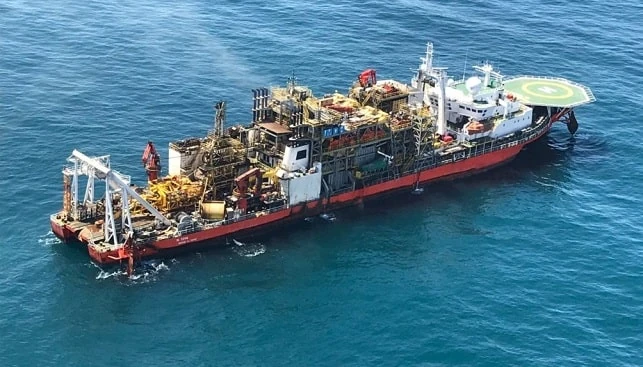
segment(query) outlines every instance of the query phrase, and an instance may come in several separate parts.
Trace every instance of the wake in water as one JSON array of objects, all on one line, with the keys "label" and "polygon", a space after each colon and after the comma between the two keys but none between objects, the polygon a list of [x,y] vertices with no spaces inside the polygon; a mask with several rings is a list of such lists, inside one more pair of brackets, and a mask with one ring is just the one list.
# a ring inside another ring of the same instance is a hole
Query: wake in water
[{"label": "wake in water", "polygon": [[[338,219],[337,218],[335,214],[331,212],[327,213],[323,213],[319,215],[318,218],[326,222],[330,222],[330,223],[334,222]],[[303,219],[305,220],[304,221],[308,223],[315,223],[317,218],[317,217],[307,217]]]},{"label": "wake in water", "polygon": [[38,243],[42,245],[44,247],[49,247],[62,243],[53,233],[52,231],[49,231],[38,239]]},{"label": "wake in water", "polygon": [[266,246],[260,243],[244,243],[233,239],[233,243],[237,246],[232,247],[234,252],[241,256],[248,257],[253,257],[257,256],[266,252]]},{"label": "wake in water", "polygon": [[[161,273],[170,271],[170,268],[162,261],[145,261],[136,265],[132,276],[128,276],[125,268],[118,268],[108,271],[92,263],[95,267],[99,269],[99,273],[96,276],[95,280],[103,280],[113,278],[126,283],[133,284],[147,283],[151,281],[156,281]],[[176,263],[177,261],[173,259],[170,263]]]}]

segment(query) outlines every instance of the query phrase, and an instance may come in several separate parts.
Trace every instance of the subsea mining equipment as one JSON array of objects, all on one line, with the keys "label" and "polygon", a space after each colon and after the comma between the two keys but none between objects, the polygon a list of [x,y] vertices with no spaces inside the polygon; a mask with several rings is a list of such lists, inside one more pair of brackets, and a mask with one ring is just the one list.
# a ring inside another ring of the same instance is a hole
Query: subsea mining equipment
[{"label": "subsea mining equipment", "polygon": [[258,168],[253,168],[235,178],[235,187],[232,194],[226,198],[226,204],[230,209],[235,208],[240,215],[246,214],[249,211],[254,211],[260,209],[260,199],[262,183],[262,171]]},{"label": "subsea mining equipment", "polygon": [[258,167],[254,167],[235,178],[235,187],[230,195],[225,198],[225,214],[224,216],[226,220],[236,220],[247,215],[262,215],[279,208],[285,206],[285,198],[275,189],[273,183],[264,183],[265,173]]},{"label": "subsea mining equipment", "polygon": [[[63,169],[63,204],[62,219],[71,222],[78,222],[87,221],[91,222],[100,220],[102,215],[104,215],[104,203],[100,200],[95,200],[95,180],[96,172],[93,166],[84,164],[83,161],[72,154],[67,160],[71,164]],[[105,167],[110,167],[110,155],[92,158]],[[81,175],[87,177],[86,187],[82,200],[79,195]]]},{"label": "subsea mining equipment", "polygon": [[408,87],[397,81],[393,80],[383,80],[377,81],[376,69],[367,69],[360,73],[356,81],[351,88],[349,92],[349,97],[356,100],[360,106],[370,106],[388,113],[395,113],[405,108],[408,104],[408,100],[409,92]]},{"label": "subsea mining equipment", "polygon": [[[192,138],[171,142],[169,146],[169,176],[181,182],[187,182],[183,187],[194,187],[198,185],[199,189],[189,191],[181,189],[181,193],[188,193],[190,202],[180,209],[187,210],[190,205],[193,209],[197,204],[200,217],[208,221],[219,221],[224,219],[226,215],[226,207],[225,198],[235,186],[235,178],[241,173],[249,169],[249,163],[247,157],[247,148],[238,138],[238,130],[224,130],[226,111],[226,105],[225,101],[218,101],[214,107],[216,112],[214,120],[213,128],[205,138]],[[180,197],[176,199],[186,199],[186,197]]]}]

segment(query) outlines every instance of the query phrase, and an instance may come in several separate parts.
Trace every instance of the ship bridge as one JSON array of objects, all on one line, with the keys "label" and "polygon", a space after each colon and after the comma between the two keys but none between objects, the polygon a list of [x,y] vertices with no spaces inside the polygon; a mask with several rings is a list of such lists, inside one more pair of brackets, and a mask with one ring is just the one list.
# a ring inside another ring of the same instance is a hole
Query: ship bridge
[{"label": "ship bridge", "polygon": [[591,90],[586,86],[561,78],[556,78],[533,76],[517,76],[504,81],[504,89],[507,94],[512,94],[517,97],[519,101],[527,105],[536,106],[571,108],[594,102],[595,98]]}]

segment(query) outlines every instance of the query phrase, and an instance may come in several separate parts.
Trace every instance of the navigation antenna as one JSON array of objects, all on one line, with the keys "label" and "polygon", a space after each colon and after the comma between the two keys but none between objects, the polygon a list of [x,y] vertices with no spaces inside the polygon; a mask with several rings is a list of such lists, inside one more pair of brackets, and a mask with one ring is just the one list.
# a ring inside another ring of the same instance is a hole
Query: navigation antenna
[{"label": "navigation antenna", "polygon": [[468,47],[465,54],[465,59],[464,63],[463,74],[462,81],[464,81],[466,76],[466,70],[468,58]]},{"label": "navigation antenna", "polygon": [[224,134],[224,126],[226,115],[226,111],[225,101],[218,101],[214,107],[216,111],[214,127],[214,135],[221,138]]},{"label": "navigation antenna", "polygon": [[423,61],[423,65],[424,70],[423,71],[428,75],[432,74],[433,64],[433,56],[434,50],[433,43],[429,42],[427,44],[425,56],[420,59]]},{"label": "navigation antenna", "polygon": [[295,76],[294,69],[292,72],[292,75],[288,78],[287,83],[288,90],[291,95],[293,93],[297,82],[297,78]]}]

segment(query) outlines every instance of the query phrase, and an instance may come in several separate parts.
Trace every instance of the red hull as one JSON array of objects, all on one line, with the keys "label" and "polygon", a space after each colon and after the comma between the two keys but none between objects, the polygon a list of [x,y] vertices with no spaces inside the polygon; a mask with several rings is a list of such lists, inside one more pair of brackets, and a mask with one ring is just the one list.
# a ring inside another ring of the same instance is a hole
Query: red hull
[{"label": "red hull", "polygon": [[[253,233],[263,228],[273,225],[283,225],[284,221],[300,218],[306,215],[312,215],[320,213],[316,210],[304,209],[305,205],[299,205],[255,218],[193,233],[178,237],[161,240],[153,243],[151,247],[144,248],[136,254],[141,258],[146,258],[184,251],[188,249],[202,247],[206,244],[210,247],[224,243],[234,234],[236,238],[249,233]],[[88,245],[89,255],[97,263],[104,264],[120,262],[119,253],[117,249],[106,251],[100,251],[96,248]]]},{"label": "red hull", "polygon": [[220,238],[224,236],[239,232],[245,229],[259,227],[277,221],[284,219],[290,216],[293,208],[289,208],[265,215],[250,219],[194,233],[183,236],[159,241],[154,243],[154,247],[160,250],[187,246],[191,244],[213,239]]},{"label": "red hull", "polygon": [[[91,259],[97,263],[102,264],[107,264],[118,263],[121,261],[127,259],[122,257],[118,250],[102,251],[98,251],[95,247],[91,246],[87,246],[88,252]],[[152,248],[142,248],[136,255],[137,259],[150,258],[150,257],[159,256],[159,251]]]},{"label": "red hull", "polygon": [[[331,197],[325,208],[332,209],[347,206],[386,193],[401,189],[410,188],[414,186],[418,180],[423,183],[462,176],[471,175],[510,162],[520,151],[523,145],[516,146],[491,153],[442,166],[415,174],[408,175],[397,179]],[[223,243],[233,235],[240,236],[245,232],[258,230],[269,225],[280,224],[286,219],[290,220],[319,214],[323,205],[318,205],[318,201],[285,209],[263,216],[173,238],[162,240],[154,243],[153,248],[146,248],[139,256],[143,258],[158,256],[168,251],[175,252],[179,249],[185,250],[201,245],[207,242],[212,246]],[[118,262],[118,251],[98,252],[89,246],[89,254],[94,261],[104,264]]]},{"label": "red hull", "polygon": [[53,215],[50,219],[51,228],[53,233],[64,243],[69,243],[77,241],[77,238],[73,230],[72,230],[63,222],[59,220]]},{"label": "red hull", "polygon": [[348,205],[358,201],[378,195],[383,193],[414,186],[416,182],[423,183],[470,175],[496,167],[509,162],[518,155],[524,145],[518,145],[505,149],[441,166],[414,174],[405,176],[361,189],[338,195],[330,198],[330,204],[343,204]]},{"label": "red hull", "polygon": [[[424,183],[472,175],[507,163],[516,157],[523,147],[537,139],[549,130],[548,126],[539,135],[528,141],[493,152],[444,165],[360,189],[330,197],[330,200],[322,199],[317,201],[299,205],[254,218],[228,224],[177,237],[162,240],[152,243],[151,247],[144,248],[137,253],[138,258],[163,256],[202,247],[211,247],[228,241],[233,236],[237,238],[271,227],[282,226],[285,222],[319,214],[325,210],[330,210],[352,205],[368,199],[398,190],[411,188],[418,183]],[[102,264],[121,262],[118,250],[99,250],[99,247],[88,246],[89,255],[96,262]],[[77,239],[75,235],[67,226],[55,224],[52,216],[52,228],[58,237],[68,239],[64,242]]]}]

